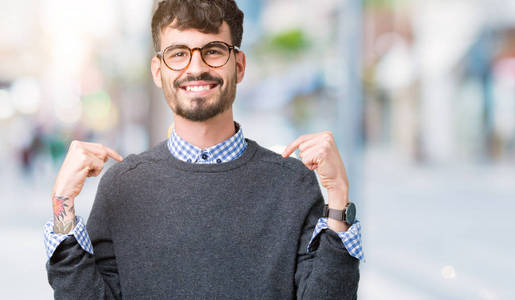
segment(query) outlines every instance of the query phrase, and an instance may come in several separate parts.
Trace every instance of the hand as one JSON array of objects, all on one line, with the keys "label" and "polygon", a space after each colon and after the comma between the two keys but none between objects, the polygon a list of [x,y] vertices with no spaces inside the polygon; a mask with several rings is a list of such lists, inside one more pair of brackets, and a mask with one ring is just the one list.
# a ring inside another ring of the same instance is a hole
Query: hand
[{"label": "hand", "polygon": [[[333,134],[327,131],[319,133],[303,135],[287,146],[283,153],[283,157],[287,157],[293,153],[296,149],[299,149],[299,156],[306,167],[312,170],[316,170],[319,175],[321,185],[327,189],[328,193],[328,202],[329,208],[343,210],[348,203],[348,181],[344,165],[335,143]],[[336,232],[346,232],[350,226],[344,222],[328,218],[328,227]]]},{"label": "hand", "polygon": [[52,196],[65,197],[71,199],[75,198],[81,191],[87,177],[98,176],[101,172],[105,163],[109,157],[121,162],[124,158],[113,150],[101,144],[76,141],[72,141],[68,152],[55,181],[53,189]]},{"label": "hand", "polygon": [[331,208],[340,209],[344,208],[348,201],[348,181],[344,165],[337,149],[332,132],[327,131],[325,132],[303,135],[287,146],[282,155],[283,157],[287,157],[293,153],[296,149],[299,149],[299,156],[305,166],[311,170],[316,170],[320,177],[321,185],[327,189],[329,194],[329,205]]},{"label": "hand", "polygon": [[54,233],[68,234],[75,226],[75,220],[74,199],[81,191],[87,177],[96,176],[100,174],[106,161],[111,157],[118,161],[124,160],[117,152],[101,144],[76,141],[72,141],[67,154],[56,179],[52,192],[52,203],[54,214]]}]

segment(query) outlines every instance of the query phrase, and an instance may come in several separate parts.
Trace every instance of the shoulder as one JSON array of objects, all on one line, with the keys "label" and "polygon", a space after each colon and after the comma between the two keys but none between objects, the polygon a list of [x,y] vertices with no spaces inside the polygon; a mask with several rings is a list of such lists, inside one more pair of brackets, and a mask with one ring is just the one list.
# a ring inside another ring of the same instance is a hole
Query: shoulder
[{"label": "shoulder", "polygon": [[301,178],[315,176],[313,171],[309,170],[299,159],[293,157],[289,157],[285,158],[281,155],[262,146],[258,145],[255,141],[249,140],[249,143],[255,143],[257,149],[255,156],[255,162],[265,165],[270,168],[278,169],[281,172],[285,173],[285,175]]},{"label": "shoulder", "polygon": [[124,158],[122,162],[117,162],[108,169],[102,177],[108,179],[113,179],[122,175],[127,172],[137,168],[139,165],[148,163],[157,162],[166,159],[166,140],[161,142],[149,149],[145,151],[138,154],[130,154]]},{"label": "shoulder", "polygon": [[319,184],[315,172],[307,168],[299,159],[292,157],[284,158],[279,154],[261,146],[257,146],[257,149],[253,161],[256,166],[256,172],[259,172],[258,176],[262,176],[269,186],[270,189],[277,188],[278,193],[286,197],[282,197],[283,203],[288,203],[299,209],[305,209],[305,212],[311,208],[314,204],[323,201]]}]

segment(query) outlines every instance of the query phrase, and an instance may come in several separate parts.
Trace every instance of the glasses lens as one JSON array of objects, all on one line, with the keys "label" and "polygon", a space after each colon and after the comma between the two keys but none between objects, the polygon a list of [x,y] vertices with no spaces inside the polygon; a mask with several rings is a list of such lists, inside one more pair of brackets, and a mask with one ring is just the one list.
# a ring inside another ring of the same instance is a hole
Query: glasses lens
[{"label": "glasses lens", "polygon": [[163,54],[163,58],[165,62],[170,68],[175,69],[181,69],[186,67],[189,62],[190,56],[190,52],[188,48],[184,46],[175,46],[167,48]]},{"label": "glasses lens", "polygon": [[215,43],[210,43],[203,47],[201,53],[204,60],[207,64],[213,67],[218,67],[222,66],[229,60],[229,56],[230,52],[228,46],[222,43],[214,42]]}]

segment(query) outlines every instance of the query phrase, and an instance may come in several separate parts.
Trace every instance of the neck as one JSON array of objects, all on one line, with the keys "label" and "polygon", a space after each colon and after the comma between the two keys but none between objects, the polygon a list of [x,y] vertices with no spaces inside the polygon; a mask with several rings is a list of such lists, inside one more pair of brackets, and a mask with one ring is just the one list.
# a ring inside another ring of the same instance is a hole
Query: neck
[{"label": "neck", "polygon": [[200,148],[203,149],[213,146],[229,138],[235,134],[235,129],[232,111],[232,107],[226,111],[206,121],[198,122],[189,120],[174,114],[174,127],[177,134],[182,138],[191,144]]}]

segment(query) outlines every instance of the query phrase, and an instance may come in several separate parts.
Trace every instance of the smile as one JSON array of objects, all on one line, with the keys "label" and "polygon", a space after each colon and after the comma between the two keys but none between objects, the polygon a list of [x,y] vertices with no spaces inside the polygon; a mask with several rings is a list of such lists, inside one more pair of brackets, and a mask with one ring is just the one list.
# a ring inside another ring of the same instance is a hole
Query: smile
[{"label": "smile", "polygon": [[187,91],[191,91],[196,92],[208,90],[214,87],[216,85],[203,85],[201,86],[188,86],[184,89]]},{"label": "smile", "polygon": [[190,81],[180,85],[180,88],[186,92],[187,94],[191,94],[197,96],[206,95],[212,91],[219,85],[217,82],[209,81]]}]

